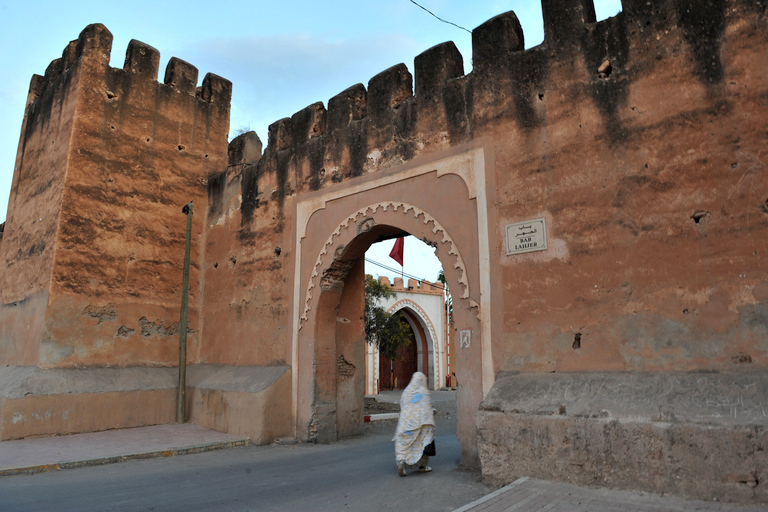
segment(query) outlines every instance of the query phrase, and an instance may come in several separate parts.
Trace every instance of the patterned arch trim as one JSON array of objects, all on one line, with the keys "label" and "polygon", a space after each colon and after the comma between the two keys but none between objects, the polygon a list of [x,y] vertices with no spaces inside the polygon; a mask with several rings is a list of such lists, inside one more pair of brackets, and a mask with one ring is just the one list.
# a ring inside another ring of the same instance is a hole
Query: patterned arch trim
[{"label": "patterned arch trim", "polygon": [[[432,338],[433,345],[432,349],[434,358],[434,377],[439,384],[440,352],[439,345],[442,341],[438,339],[433,323],[427,314],[420,305],[410,299],[401,299],[393,304],[388,310],[388,313],[393,314],[403,309],[408,308],[417,313],[417,314],[426,325]],[[424,353],[424,357],[428,357],[428,355]]]},{"label": "patterned arch trim", "polygon": [[341,234],[345,230],[376,214],[380,209],[382,213],[390,209],[395,212],[400,212],[406,215],[412,214],[416,218],[422,217],[425,225],[432,225],[432,233],[442,232],[442,239],[439,243],[450,243],[448,255],[457,258],[453,267],[459,271],[459,283],[464,288],[459,298],[468,299],[470,295],[466,267],[455,243],[441,224],[425,211],[415,206],[401,202],[389,201],[370,205],[352,214],[334,230],[323,247],[318,256],[307,286],[305,304],[299,323],[300,330],[310,310],[310,303],[313,297],[313,291],[324,266],[330,267],[330,263],[324,265],[324,261],[335,241]]}]

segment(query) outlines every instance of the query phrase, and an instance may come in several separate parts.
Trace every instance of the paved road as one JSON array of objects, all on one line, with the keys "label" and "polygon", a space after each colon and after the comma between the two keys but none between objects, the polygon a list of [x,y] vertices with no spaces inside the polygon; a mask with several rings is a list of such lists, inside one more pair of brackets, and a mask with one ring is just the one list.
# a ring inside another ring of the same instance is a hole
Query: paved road
[{"label": "paved road", "polygon": [[366,436],[327,445],[300,444],[242,448],[169,458],[131,461],[124,463],[32,475],[11,476],[0,479],[0,511],[186,511],[310,511],[315,512],[349,510],[379,511],[412,509],[426,511],[451,511],[495,490],[479,481],[479,474],[459,469],[460,448],[454,431],[445,430],[455,419],[449,401],[445,408],[436,404],[440,412],[437,439],[438,455],[429,462],[435,471],[427,474],[410,474],[404,478],[397,475],[391,436],[396,422],[389,421],[370,426]]}]

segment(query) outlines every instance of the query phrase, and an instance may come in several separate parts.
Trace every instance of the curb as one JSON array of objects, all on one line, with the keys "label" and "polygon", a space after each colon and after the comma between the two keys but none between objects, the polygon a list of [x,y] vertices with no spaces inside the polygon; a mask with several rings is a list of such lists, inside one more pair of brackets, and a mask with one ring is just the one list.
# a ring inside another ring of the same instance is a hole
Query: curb
[{"label": "curb", "polygon": [[381,414],[373,414],[364,416],[364,422],[369,422],[382,420],[399,419],[399,413],[383,413]]},{"label": "curb", "polygon": [[521,484],[528,480],[528,477],[522,477],[503,487],[460,508],[453,511],[454,512],[467,512],[476,507],[506,492],[511,488]]},{"label": "curb", "polygon": [[65,462],[38,465],[25,467],[0,469],[0,477],[27,474],[33,474],[92,466],[123,462],[131,460],[135,460],[184,455],[199,453],[250,445],[250,438],[225,442],[217,442],[199,445],[142,453],[98,458],[79,461]]}]

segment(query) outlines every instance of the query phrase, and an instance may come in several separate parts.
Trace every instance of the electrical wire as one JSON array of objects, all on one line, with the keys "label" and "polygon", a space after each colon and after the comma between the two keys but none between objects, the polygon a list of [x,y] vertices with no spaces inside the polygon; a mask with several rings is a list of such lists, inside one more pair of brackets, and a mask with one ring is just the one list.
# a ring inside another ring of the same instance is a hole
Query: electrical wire
[{"label": "electrical wire", "polygon": [[411,3],[422,9],[437,19],[442,22],[453,26],[472,34],[472,31],[466,28],[452,22],[446,20],[438,16],[413,0],[410,0]]},{"label": "electrical wire", "polygon": [[404,277],[411,279],[415,279],[421,283],[425,283],[434,288],[442,288],[426,280],[413,275],[402,272],[402,271],[385,265],[370,259],[366,257],[365,261],[378,266],[388,271],[392,272],[396,274],[400,274]]},{"label": "electrical wire", "polygon": [[[474,31],[442,18],[438,16],[428,9],[418,3],[414,0],[409,0],[410,2],[426,12],[441,22],[448,24],[467,32],[475,37]],[[501,53],[494,55],[497,56],[510,52],[517,52],[518,48],[512,48],[499,45],[482,37],[477,36],[479,40],[484,42],[489,45],[501,50]]]}]

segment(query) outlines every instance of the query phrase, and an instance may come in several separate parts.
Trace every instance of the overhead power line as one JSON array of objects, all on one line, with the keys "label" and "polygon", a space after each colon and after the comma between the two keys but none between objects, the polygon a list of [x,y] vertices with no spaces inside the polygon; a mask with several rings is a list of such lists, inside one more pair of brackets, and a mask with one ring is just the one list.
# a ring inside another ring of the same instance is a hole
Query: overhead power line
[{"label": "overhead power line", "polygon": [[[409,0],[410,2],[426,12],[441,22],[451,25],[472,35],[475,36],[474,31],[466,28],[450,21],[444,19],[438,16],[428,9],[418,3],[414,0]],[[503,46],[499,46],[499,45],[482,37],[478,37],[478,39],[502,51],[496,55],[501,55],[502,53],[513,52],[517,51],[517,49]]]},{"label": "overhead power line", "polygon": [[393,268],[380,263],[370,259],[366,257],[365,261],[378,266],[386,270],[396,274],[400,274],[404,277],[406,277],[410,279],[414,279],[422,283],[425,283],[434,288],[441,288],[429,281],[410,274],[407,274],[398,269]]},{"label": "overhead power line", "polygon": [[411,3],[422,9],[437,19],[442,22],[453,26],[472,34],[472,31],[455,23],[451,22],[440,17],[424,7],[413,0],[410,0]]}]

